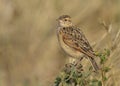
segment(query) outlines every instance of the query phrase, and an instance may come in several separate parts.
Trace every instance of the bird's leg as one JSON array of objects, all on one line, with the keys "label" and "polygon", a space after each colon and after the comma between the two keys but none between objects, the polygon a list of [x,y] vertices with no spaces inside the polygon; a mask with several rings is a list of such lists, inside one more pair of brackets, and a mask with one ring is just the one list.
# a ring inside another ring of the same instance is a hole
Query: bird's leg
[{"label": "bird's leg", "polygon": [[77,64],[81,63],[82,59],[83,61],[84,56],[85,55],[82,56],[78,59],[76,60],[75,65],[79,65]]}]

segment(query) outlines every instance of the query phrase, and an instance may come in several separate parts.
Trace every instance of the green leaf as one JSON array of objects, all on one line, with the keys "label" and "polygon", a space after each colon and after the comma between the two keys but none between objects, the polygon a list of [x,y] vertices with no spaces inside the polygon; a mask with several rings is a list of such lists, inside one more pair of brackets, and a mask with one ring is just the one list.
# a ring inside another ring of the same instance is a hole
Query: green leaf
[{"label": "green leaf", "polygon": [[104,67],[103,70],[105,72],[109,72],[111,68],[107,67]]},{"label": "green leaf", "polygon": [[98,86],[102,86],[102,82],[100,81],[98,81]]},{"label": "green leaf", "polygon": [[102,55],[102,53],[96,53],[96,56],[101,57]]},{"label": "green leaf", "polygon": [[108,80],[108,79],[105,75],[103,78],[104,81]]},{"label": "green leaf", "polygon": [[93,79],[92,82],[98,82],[98,80],[97,79]]},{"label": "green leaf", "polygon": [[59,77],[57,77],[54,83],[55,83],[55,86],[59,86],[60,82],[61,82],[61,78]]},{"label": "green leaf", "polygon": [[109,56],[110,56],[110,50],[109,49],[105,49],[106,55]]},{"label": "green leaf", "polygon": [[103,55],[100,57],[101,61],[100,63],[102,64],[107,60],[105,56],[106,55]]},{"label": "green leaf", "polygon": [[98,82],[98,80],[97,79],[93,79],[90,83],[90,86],[97,86]]}]

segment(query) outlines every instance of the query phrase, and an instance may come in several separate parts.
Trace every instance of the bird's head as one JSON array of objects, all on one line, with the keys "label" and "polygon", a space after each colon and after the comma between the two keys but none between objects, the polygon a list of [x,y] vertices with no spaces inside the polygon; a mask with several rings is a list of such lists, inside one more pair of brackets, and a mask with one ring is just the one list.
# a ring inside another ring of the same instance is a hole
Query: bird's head
[{"label": "bird's head", "polygon": [[68,15],[63,15],[61,16],[57,19],[58,23],[61,27],[68,27],[72,26],[71,17]]}]

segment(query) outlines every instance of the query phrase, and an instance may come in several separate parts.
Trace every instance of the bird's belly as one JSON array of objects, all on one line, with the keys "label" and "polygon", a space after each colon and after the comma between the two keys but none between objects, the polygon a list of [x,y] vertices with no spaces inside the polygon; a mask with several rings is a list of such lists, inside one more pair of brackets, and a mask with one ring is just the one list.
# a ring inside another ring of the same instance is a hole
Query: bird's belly
[{"label": "bird's belly", "polygon": [[65,44],[63,40],[61,35],[58,36],[59,42],[63,50],[69,55],[76,58],[80,57],[82,54],[81,52],[77,51],[74,49]]}]

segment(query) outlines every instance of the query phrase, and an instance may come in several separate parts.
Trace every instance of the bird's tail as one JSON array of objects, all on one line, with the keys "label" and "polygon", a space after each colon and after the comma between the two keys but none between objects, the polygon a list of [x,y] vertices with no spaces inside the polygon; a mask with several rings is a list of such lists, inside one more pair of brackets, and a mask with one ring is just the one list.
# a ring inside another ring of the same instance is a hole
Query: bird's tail
[{"label": "bird's tail", "polygon": [[93,67],[96,72],[98,72],[99,68],[96,62],[93,57],[88,57],[89,60]]}]

